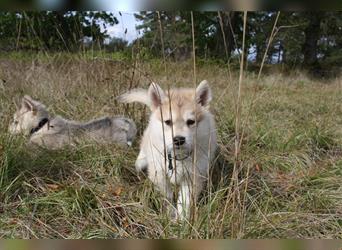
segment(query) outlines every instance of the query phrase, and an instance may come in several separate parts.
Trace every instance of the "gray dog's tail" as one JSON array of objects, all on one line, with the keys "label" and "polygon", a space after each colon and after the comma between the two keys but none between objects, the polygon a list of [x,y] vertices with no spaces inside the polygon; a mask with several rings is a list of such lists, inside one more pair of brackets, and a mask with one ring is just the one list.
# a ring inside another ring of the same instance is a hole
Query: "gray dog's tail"
[{"label": "gray dog's tail", "polygon": [[130,146],[132,146],[132,144],[136,136],[137,132],[136,124],[135,124],[133,120],[126,118],[124,118],[124,120],[127,124],[128,125],[127,134],[127,144]]},{"label": "gray dog's tail", "polygon": [[115,117],[114,119],[113,117],[113,122],[118,128],[123,129],[126,133],[127,143],[130,147],[131,146],[136,136],[137,132],[136,123],[135,125],[134,121],[128,118],[122,117]]}]

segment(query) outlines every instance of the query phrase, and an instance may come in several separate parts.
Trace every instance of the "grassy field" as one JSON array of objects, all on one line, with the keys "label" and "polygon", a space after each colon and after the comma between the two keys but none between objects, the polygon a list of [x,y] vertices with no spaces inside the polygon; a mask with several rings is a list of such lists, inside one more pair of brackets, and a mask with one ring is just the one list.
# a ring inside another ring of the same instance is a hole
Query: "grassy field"
[{"label": "grassy field", "polygon": [[[124,62],[79,55],[67,56],[58,54],[24,58],[19,55],[0,57],[0,210],[0,238],[238,238],[342,238],[342,78],[321,82],[312,80],[299,73],[284,74],[276,73],[265,75],[258,82],[254,73],[246,73],[242,90],[241,143],[240,162],[234,171],[234,132],[236,96],[238,79],[237,72],[229,79],[226,66],[201,63],[197,69],[197,80],[208,79],[215,94],[212,109],[216,116],[219,144],[218,156],[212,167],[212,177],[197,205],[197,220],[189,222],[172,222],[162,208],[161,197],[146,178],[135,173],[134,162],[138,152],[140,138],[147,122],[148,110],[141,105],[123,105],[116,102],[115,97],[133,87],[147,87],[152,79],[164,86],[193,86],[192,62],[168,63],[166,74],[162,62]],[[16,104],[25,93],[42,101],[52,113],[82,121],[106,115],[125,115],[136,121],[139,131],[137,140],[132,148],[127,149],[112,145],[81,144],[78,148],[49,152],[43,149],[32,149],[25,145],[25,138],[10,136],[7,131]]]}]

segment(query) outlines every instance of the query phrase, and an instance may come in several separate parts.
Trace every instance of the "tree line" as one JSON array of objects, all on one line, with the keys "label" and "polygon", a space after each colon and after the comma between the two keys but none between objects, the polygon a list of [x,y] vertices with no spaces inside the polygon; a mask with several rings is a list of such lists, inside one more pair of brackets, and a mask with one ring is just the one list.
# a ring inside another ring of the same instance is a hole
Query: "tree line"
[{"label": "tree line", "polygon": [[[134,51],[131,47],[136,47],[150,57],[160,57],[165,56],[169,59],[182,60],[191,57],[192,47],[192,25],[189,11],[144,11],[133,14],[140,24],[136,27],[143,35],[130,44],[122,39],[116,37],[110,38],[107,32],[107,27],[120,23],[113,13],[107,12],[93,12],[71,11],[66,12],[48,11],[41,12],[0,12],[0,44],[2,50],[30,50],[35,49],[76,51],[89,48],[96,49],[104,49],[110,51]],[[304,12],[284,11],[280,12],[268,11],[248,12],[246,36],[246,59],[257,65],[264,59],[271,64],[282,64],[292,68],[300,67],[305,68],[316,74],[323,76],[332,72],[338,72],[342,64],[342,12]],[[193,15],[193,23],[196,45],[196,56],[205,59],[214,59],[233,62],[238,59],[241,52],[243,28],[243,12],[223,11],[202,12],[196,11]],[[268,42],[273,33],[271,43]]]},{"label": "tree line", "polygon": [[90,43],[102,46],[105,40],[108,36],[106,29],[108,25],[115,25],[119,23],[113,13],[105,12],[77,11],[69,11],[65,12],[55,11],[22,11],[20,12],[0,12],[0,44],[2,50],[24,50],[73,51],[77,51],[82,49]]},{"label": "tree line", "polygon": [[[259,65],[264,57],[269,40],[273,30],[272,42],[266,54],[266,63],[280,63],[292,67],[302,67],[308,69],[314,74],[325,75],[332,71],[337,72],[342,65],[342,12],[268,12],[248,12],[246,36],[246,58]],[[221,11],[217,12],[194,12],[194,26],[196,46],[196,55],[203,58],[217,58],[231,60],[240,56],[243,30],[243,12],[236,12]],[[177,58],[188,57],[192,51],[191,32],[192,27],[190,13],[185,11],[167,12],[141,12],[134,16],[143,23],[137,28],[144,31],[144,36],[140,39],[143,46],[148,47],[156,55],[161,53],[161,33],[163,34],[164,46],[166,55]]]}]

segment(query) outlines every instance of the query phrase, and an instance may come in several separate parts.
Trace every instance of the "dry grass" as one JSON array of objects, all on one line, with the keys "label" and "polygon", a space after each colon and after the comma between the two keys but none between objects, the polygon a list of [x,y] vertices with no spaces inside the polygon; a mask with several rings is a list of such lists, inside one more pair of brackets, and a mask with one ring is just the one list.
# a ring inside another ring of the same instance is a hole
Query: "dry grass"
[{"label": "dry grass", "polygon": [[[160,61],[148,63],[132,63],[138,67],[133,69],[130,63],[90,58],[84,55],[57,55],[12,58],[3,56],[0,60],[0,78],[7,82],[0,82],[0,175],[0,237],[41,238],[228,238],[237,230],[240,238],[342,238],[342,199],[341,194],[342,170],[342,88],[341,79],[325,83],[314,82],[300,74],[287,75],[275,74],[264,76],[258,85],[254,74],[247,73],[241,95],[241,120],[243,135],[240,155],[241,167],[238,185],[229,186],[234,158],[234,117],[237,84],[227,85],[227,67],[216,65],[197,66],[197,80],[208,79],[212,86],[215,98],[212,107],[217,118],[220,151],[213,167],[212,186],[207,188],[198,204],[198,219],[194,225],[174,223],[162,212],[159,196],[147,179],[137,177],[133,165],[138,152],[138,142],[129,150],[114,146],[82,145],[76,149],[51,152],[44,150],[32,150],[26,147],[24,138],[13,138],[8,135],[7,130],[15,104],[23,94],[29,94],[45,103],[52,113],[79,120],[85,120],[104,115],[125,115],[135,119],[139,129],[139,139],[147,121],[147,111],[140,105],[125,106],[114,101],[117,95],[134,86],[146,87],[151,79],[165,86],[193,86],[192,62],[168,63],[168,77],[166,81],[163,65]],[[228,203],[227,214],[222,214],[228,193],[238,190],[246,197],[245,212],[238,211]],[[232,76],[234,84],[238,82],[237,72]],[[241,214],[245,219],[235,218]],[[236,225],[237,220],[244,225]],[[247,168],[249,173],[247,186]]]}]

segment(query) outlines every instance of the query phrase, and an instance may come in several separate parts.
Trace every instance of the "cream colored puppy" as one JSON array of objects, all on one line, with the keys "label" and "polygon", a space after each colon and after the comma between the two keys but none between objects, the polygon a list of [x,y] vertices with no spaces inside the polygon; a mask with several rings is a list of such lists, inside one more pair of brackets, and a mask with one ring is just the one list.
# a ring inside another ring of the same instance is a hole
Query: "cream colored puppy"
[{"label": "cream colored puppy", "polygon": [[136,89],[120,96],[119,101],[128,103],[133,102],[140,102],[150,107],[152,112],[150,116],[149,124],[145,131],[141,142],[140,151],[135,164],[137,171],[147,169],[149,178],[167,198],[167,199],[172,202],[173,194],[172,184],[179,186],[179,192],[177,195],[177,212],[178,218],[183,219],[189,218],[191,205],[196,201],[208,177],[208,172],[210,163],[214,156],[217,145],[215,124],[213,116],[209,110],[209,104],[212,98],[212,94],[207,81],[203,80],[196,89],[184,88],[172,89],[168,92],[164,92],[156,83],[151,84],[148,90]]}]

